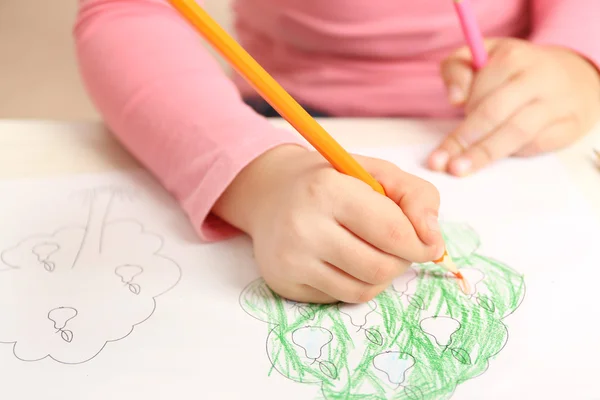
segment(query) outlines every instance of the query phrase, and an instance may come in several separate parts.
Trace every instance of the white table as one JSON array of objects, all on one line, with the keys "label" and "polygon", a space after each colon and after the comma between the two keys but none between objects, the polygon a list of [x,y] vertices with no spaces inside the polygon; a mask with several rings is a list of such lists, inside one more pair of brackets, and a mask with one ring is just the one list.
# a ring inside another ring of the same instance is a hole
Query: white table
[{"label": "white table", "polygon": [[[66,122],[23,120],[0,120],[0,179],[8,179],[24,177],[37,177],[106,171],[134,167],[138,165],[132,158],[116,141],[101,122]],[[384,147],[423,142],[433,138],[438,140],[454,125],[454,121],[431,121],[388,119],[324,119],[319,122],[346,148]],[[593,157],[593,146],[600,148],[600,124],[596,129],[575,144],[559,152],[559,156],[588,199],[600,214],[600,173]],[[292,129],[285,121],[274,118],[272,123]]]}]

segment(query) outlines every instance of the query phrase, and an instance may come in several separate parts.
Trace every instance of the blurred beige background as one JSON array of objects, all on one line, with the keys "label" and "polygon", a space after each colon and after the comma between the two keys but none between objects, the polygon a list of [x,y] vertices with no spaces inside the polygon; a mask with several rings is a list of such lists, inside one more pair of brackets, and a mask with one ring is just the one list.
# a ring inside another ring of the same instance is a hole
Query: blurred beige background
[{"label": "blurred beige background", "polygon": [[[71,32],[77,9],[78,0],[0,0],[0,118],[74,120],[99,119],[82,86],[79,78],[75,59]],[[206,0],[206,9],[219,22],[229,30],[230,22],[229,0]]]}]

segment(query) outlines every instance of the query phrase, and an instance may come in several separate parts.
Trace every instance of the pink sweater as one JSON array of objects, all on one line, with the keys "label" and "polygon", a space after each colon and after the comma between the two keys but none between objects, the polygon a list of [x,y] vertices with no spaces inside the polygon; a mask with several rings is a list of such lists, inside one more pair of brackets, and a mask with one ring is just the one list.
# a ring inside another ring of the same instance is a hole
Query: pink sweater
[{"label": "pink sweater", "polygon": [[[239,93],[252,95],[252,90],[238,77],[228,78],[205,48],[198,35],[165,0],[80,0],[80,10],[75,29],[76,44],[82,77],[93,101],[107,124],[122,143],[180,202],[201,238],[206,241],[220,240],[237,232],[210,213],[212,206],[240,170],[263,152],[280,144],[298,142],[299,135],[276,128],[244,104]],[[439,70],[439,61],[464,42],[451,0],[235,0],[237,34],[243,46],[300,102],[336,116],[399,116],[448,117],[455,113],[447,101]],[[567,46],[600,65],[600,0],[472,0],[485,36],[506,36],[525,37],[535,42]]]}]

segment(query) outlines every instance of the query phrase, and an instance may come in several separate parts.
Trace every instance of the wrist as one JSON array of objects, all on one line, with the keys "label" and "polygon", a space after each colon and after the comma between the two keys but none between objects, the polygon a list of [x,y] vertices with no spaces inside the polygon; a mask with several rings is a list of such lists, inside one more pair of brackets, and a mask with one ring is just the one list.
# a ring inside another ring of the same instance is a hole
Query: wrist
[{"label": "wrist", "polygon": [[591,74],[593,77],[592,79],[595,84],[597,84],[599,89],[600,89],[600,67],[593,61],[587,57],[582,55],[582,54],[577,53],[573,53],[581,60],[590,68]]},{"label": "wrist", "polygon": [[593,76],[594,83],[597,83],[600,87],[600,66],[595,62],[591,59],[585,55],[577,51],[573,50],[569,48],[561,47],[555,47],[554,50],[559,52],[563,54],[567,54],[575,58],[580,61],[588,67]]},{"label": "wrist", "polygon": [[281,184],[287,169],[285,165],[289,165],[289,160],[296,155],[304,153],[308,150],[296,144],[284,144],[270,149],[252,161],[238,174],[213,206],[212,212],[224,221],[246,233],[251,235],[256,220],[260,219],[262,205],[266,196]]}]

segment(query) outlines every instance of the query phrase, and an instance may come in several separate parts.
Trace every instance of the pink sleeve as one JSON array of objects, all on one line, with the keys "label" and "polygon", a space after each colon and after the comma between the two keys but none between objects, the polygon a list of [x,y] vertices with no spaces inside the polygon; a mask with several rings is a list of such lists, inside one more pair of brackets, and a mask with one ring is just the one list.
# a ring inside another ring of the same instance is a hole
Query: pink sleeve
[{"label": "pink sleeve", "polygon": [[600,68],[600,25],[598,21],[600,17],[600,0],[532,0],[532,16],[533,30],[530,40],[536,43],[561,46],[571,49],[586,58]]},{"label": "pink sleeve", "polygon": [[213,205],[238,173],[255,158],[269,149],[284,143],[304,143],[298,135],[288,130],[274,128],[267,119],[260,116],[244,104],[236,88],[204,46],[200,37],[165,0],[80,0],[80,8],[74,32],[81,74],[89,94],[108,126],[120,141],[158,180],[179,202],[189,217],[202,240],[212,241],[226,238],[239,232],[209,212]]}]

